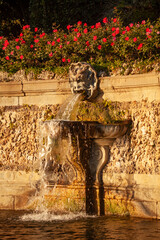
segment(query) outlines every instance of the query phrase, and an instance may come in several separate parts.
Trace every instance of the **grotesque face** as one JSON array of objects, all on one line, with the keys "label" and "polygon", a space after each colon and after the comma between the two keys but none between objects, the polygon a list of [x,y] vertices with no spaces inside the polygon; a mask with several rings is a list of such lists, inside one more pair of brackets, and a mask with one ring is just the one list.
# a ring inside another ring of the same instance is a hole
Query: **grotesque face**
[{"label": "grotesque face", "polygon": [[93,94],[97,88],[97,85],[98,79],[97,79],[95,70],[92,68],[90,64],[82,62],[77,62],[79,63],[75,63],[71,64],[69,71],[69,80],[72,93],[79,93],[83,92],[88,99],[92,97],[93,95]]}]

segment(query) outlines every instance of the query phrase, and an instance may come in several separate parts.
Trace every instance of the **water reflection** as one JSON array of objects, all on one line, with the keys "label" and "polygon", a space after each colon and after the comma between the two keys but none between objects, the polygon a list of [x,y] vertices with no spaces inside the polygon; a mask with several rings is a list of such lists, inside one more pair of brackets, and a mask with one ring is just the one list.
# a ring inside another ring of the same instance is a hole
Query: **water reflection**
[{"label": "water reflection", "polygon": [[54,221],[54,216],[49,214],[50,219],[43,221],[33,220],[29,219],[23,220],[22,216],[24,216],[24,212],[2,211],[0,213],[0,239],[6,240],[10,239],[23,240],[42,240],[52,239],[61,240],[61,239],[66,240],[75,239],[80,240],[103,240],[107,239],[114,240],[151,240],[160,239],[160,220],[154,220],[142,219],[118,217],[88,217],[81,214],[81,215],[72,218],[71,215],[67,218],[57,217]]}]

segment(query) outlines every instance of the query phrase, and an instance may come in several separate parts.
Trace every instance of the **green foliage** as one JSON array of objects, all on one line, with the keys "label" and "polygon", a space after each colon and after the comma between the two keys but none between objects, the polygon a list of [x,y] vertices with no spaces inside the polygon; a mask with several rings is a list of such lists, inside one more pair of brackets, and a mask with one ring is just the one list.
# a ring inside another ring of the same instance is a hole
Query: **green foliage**
[{"label": "green foliage", "polygon": [[9,0],[0,0],[0,35],[11,37],[16,37],[20,32],[21,26],[26,24],[30,25],[33,30],[36,27],[40,28],[44,31],[48,33],[52,31],[52,27],[55,23],[64,29],[65,29],[68,24],[74,25],[77,21],[81,20],[89,25],[93,25],[95,22],[99,22],[106,15],[110,20],[114,15],[115,9],[117,13],[118,13],[124,24],[134,23],[140,21],[150,19],[151,22],[155,21],[159,16],[160,8],[160,0],[140,0],[142,1],[134,0],[109,0],[111,1],[103,0],[94,0],[90,1],[86,0],[33,0],[24,0],[26,1],[16,0],[13,1]]},{"label": "green foliage", "polygon": [[[54,25],[52,34],[48,34],[37,28],[32,31],[29,25],[24,25],[19,37],[12,40],[9,40],[4,37],[0,36],[0,70],[6,71],[12,73],[16,72],[20,69],[37,69],[38,72],[42,69],[50,70],[64,75],[68,70],[70,63],[74,62],[83,61],[90,63],[100,69],[105,70],[109,73],[121,67],[121,73],[125,72],[126,68],[134,65],[139,69],[142,67],[148,71],[149,69],[148,65],[159,64],[160,30],[160,18],[153,24],[148,20],[144,20],[140,23],[130,23],[128,26],[124,26],[120,18],[114,17],[110,22],[107,18],[103,18],[103,23],[99,22],[94,25],[90,26],[79,21],[74,25],[68,25],[66,31]],[[125,67],[124,67],[123,63],[127,63]],[[150,69],[154,68],[152,65]]]},{"label": "green foliage", "polygon": [[117,11],[122,20],[125,24],[129,24],[131,22],[143,21],[145,18],[145,20],[150,19],[151,22],[155,21],[158,17],[159,19],[160,5],[160,1],[158,0],[140,0],[142,1],[136,0],[119,0],[115,6],[117,7]]},{"label": "green foliage", "polygon": [[49,108],[45,111],[44,116],[44,121],[49,120],[51,120],[55,118],[55,114],[53,114],[51,109],[48,107]]}]

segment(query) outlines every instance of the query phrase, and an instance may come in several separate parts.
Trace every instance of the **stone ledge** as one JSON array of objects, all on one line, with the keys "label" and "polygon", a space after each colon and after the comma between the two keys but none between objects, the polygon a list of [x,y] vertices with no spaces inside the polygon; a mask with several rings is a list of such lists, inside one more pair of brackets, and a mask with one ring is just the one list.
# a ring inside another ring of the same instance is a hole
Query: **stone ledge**
[{"label": "stone ledge", "polygon": [[103,98],[106,99],[113,101],[117,101],[121,102],[126,101],[140,101],[148,99],[148,101],[160,100],[160,74],[150,73],[146,74],[123,76],[109,77],[105,77],[100,79],[100,87],[102,90],[104,94],[103,93]]},{"label": "stone ledge", "polygon": [[7,82],[5,83],[0,83],[0,97],[3,96],[7,97],[8,96],[24,96],[24,93],[22,88],[22,84],[19,82]]},{"label": "stone ledge", "polygon": [[29,95],[33,95],[53,93],[54,92],[55,94],[60,93],[67,93],[71,92],[70,89],[69,85],[69,81],[68,79],[64,80],[63,79],[59,81],[57,80],[46,80],[28,81],[24,81],[23,84],[23,91],[25,94],[25,96]]},{"label": "stone ledge", "polygon": [[100,84],[102,89],[110,88],[113,89],[139,88],[160,86],[160,74],[152,73],[149,73],[145,74],[138,74],[134,75],[122,76],[106,77],[100,78]]},{"label": "stone ledge", "polygon": [[[27,104],[30,105],[36,105],[40,106],[50,104],[62,104],[65,100],[67,96],[71,95],[71,92],[68,79],[64,79],[42,80],[32,81],[14,82],[10,82],[0,83],[0,106],[19,105]],[[103,93],[103,98],[113,101],[120,101],[118,102],[127,101],[140,101],[148,99],[148,101],[160,101],[160,74],[152,73],[142,74],[125,76],[107,77],[100,78],[100,88]]]}]

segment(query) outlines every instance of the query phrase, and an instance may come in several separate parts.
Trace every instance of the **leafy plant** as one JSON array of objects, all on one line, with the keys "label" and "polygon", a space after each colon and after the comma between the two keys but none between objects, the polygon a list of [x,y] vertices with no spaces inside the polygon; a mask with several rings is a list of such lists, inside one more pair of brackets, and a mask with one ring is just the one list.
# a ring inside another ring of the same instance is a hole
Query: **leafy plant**
[{"label": "leafy plant", "polygon": [[[54,25],[52,34],[48,34],[36,27],[33,32],[28,24],[24,26],[18,38],[16,38],[9,40],[2,36],[0,36],[0,70],[1,70],[13,73],[21,69],[29,70],[27,69],[44,69],[62,73],[68,71],[68,67],[72,62],[83,61],[90,63],[100,70],[104,70],[109,73],[121,69],[122,75],[128,67],[136,66],[137,69],[141,69],[142,65],[145,70],[153,69],[155,64],[159,64],[160,32],[160,18],[153,24],[148,20],[144,20],[140,23],[131,23],[126,26],[123,25],[121,20],[118,16],[113,18],[109,21],[105,16],[102,23],[98,21],[95,25],[89,26],[85,23],[79,21],[74,25],[68,25],[65,31]],[[127,63],[125,67],[123,63]]]}]

